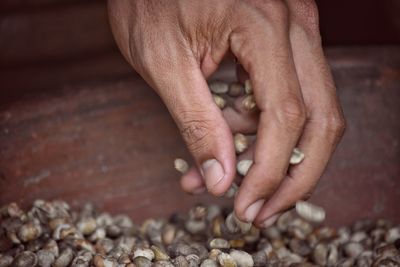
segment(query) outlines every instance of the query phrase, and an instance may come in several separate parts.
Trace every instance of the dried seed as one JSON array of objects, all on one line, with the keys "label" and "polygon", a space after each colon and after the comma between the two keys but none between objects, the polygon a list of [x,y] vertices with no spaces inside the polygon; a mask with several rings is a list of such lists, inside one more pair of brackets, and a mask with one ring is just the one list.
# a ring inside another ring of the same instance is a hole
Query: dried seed
[{"label": "dried seed", "polygon": [[246,80],[244,86],[246,95],[247,94],[252,94],[253,92],[253,90],[252,85],[250,80]]},{"label": "dried seed", "polygon": [[70,264],[74,257],[74,254],[71,248],[67,247],[67,248],[62,251],[61,251],[60,255],[56,260],[54,264],[54,267],[66,267]]},{"label": "dried seed", "polygon": [[179,158],[176,158],[174,161],[174,165],[175,169],[183,174],[184,174],[189,171],[189,166],[187,162],[183,159]]},{"label": "dried seed", "polygon": [[159,262],[155,262],[152,266],[153,267],[174,267],[174,265],[169,261],[157,261]]},{"label": "dried seed", "polygon": [[238,154],[242,153],[248,148],[249,144],[247,139],[246,136],[240,133],[238,133],[234,135],[234,140],[235,150]]},{"label": "dried seed", "polygon": [[211,92],[215,94],[224,94],[228,92],[229,90],[229,85],[227,83],[220,81],[214,81],[210,83],[209,82],[209,87]]},{"label": "dried seed", "polygon": [[185,257],[189,264],[189,266],[199,266],[200,262],[200,259],[198,255],[194,254],[190,254]]},{"label": "dried seed", "polygon": [[394,227],[390,229],[386,232],[385,239],[385,241],[388,243],[394,243],[394,241],[400,238],[400,227]]},{"label": "dried seed", "polygon": [[174,265],[174,266],[179,267],[190,267],[189,264],[189,263],[184,256],[179,256],[175,258],[172,262]]},{"label": "dried seed", "polygon": [[185,229],[190,233],[194,235],[196,234],[200,234],[205,232],[206,228],[207,225],[205,220],[188,220],[185,224]]},{"label": "dried seed", "polygon": [[133,258],[133,262],[134,266],[139,267],[151,267],[152,263],[151,262],[147,257],[140,256]]},{"label": "dried seed", "polygon": [[237,265],[235,261],[229,254],[223,252],[218,255],[218,260],[219,264],[223,267],[237,267]]},{"label": "dried seed", "polygon": [[254,266],[258,267],[267,266],[268,259],[267,258],[267,254],[263,251],[259,251],[257,252],[252,254],[253,262],[254,262]]},{"label": "dried seed", "polygon": [[233,182],[227,191],[225,192],[224,197],[229,198],[233,198],[236,194],[238,190],[238,186],[237,184]]},{"label": "dried seed", "polygon": [[140,257],[144,257],[150,260],[151,261],[153,260],[155,256],[154,252],[150,249],[144,248],[137,248],[133,251],[134,255],[133,258]]},{"label": "dried seed", "polygon": [[249,111],[250,111],[256,108],[256,104],[254,96],[251,94],[246,96],[245,96],[243,100],[242,99],[242,104],[245,109]]},{"label": "dried seed", "polygon": [[116,260],[111,258],[107,258],[101,255],[98,254],[93,257],[93,265],[96,267],[117,267],[117,262]]},{"label": "dried seed", "polygon": [[152,245],[151,248],[152,252],[153,250],[154,255],[154,259],[157,261],[166,261],[170,259],[170,258],[167,253],[163,251],[163,250],[156,246]]},{"label": "dried seed", "polygon": [[230,247],[229,241],[226,240],[221,238],[215,238],[211,240],[210,239],[209,246],[212,249],[229,249]]},{"label": "dried seed", "polygon": [[96,230],[97,224],[95,219],[91,217],[87,218],[82,218],[77,224],[77,229],[84,235],[88,235],[92,233]]},{"label": "dried seed", "polygon": [[13,261],[13,257],[9,255],[1,255],[0,253],[0,267],[7,267],[11,266],[11,265]]},{"label": "dried seed", "polygon": [[229,88],[228,95],[232,97],[237,97],[243,95],[245,91],[244,88],[243,84],[242,84],[238,82],[232,82],[229,86]]},{"label": "dried seed", "polygon": [[45,250],[40,250],[36,253],[38,260],[38,262],[39,266],[44,267],[51,267],[52,265],[55,261],[55,256],[51,251]]},{"label": "dried seed", "polygon": [[33,267],[37,265],[38,263],[37,255],[32,252],[28,251],[24,251],[16,256],[12,264],[13,267]]},{"label": "dried seed", "polygon": [[304,240],[303,240],[292,238],[289,242],[289,246],[291,250],[292,251],[297,254],[301,256],[308,256],[312,251],[311,247],[307,244],[309,243]]},{"label": "dried seed", "polygon": [[237,170],[240,175],[245,176],[247,175],[248,171],[252,165],[253,163],[253,161],[251,160],[242,160],[237,163]]},{"label": "dried seed", "polygon": [[224,98],[218,95],[214,94],[212,95],[214,100],[214,101],[218,108],[219,107],[220,109],[224,109],[226,105],[226,102]]},{"label": "dried seed", "polygon": [[355,258],[361,254],[364,250],[363,246],[359,243],[353,242],[349,242],[344,246],[344,250],[345,254],[349,256],[350,257]]},{"label": "dried seed", "polygon": [[322,222],[325,218],[325,212],[323,208],[317,206],[305,201],[298,201],[296,204],[296,211],[299,216],[308,221],[318,223]]},{"label": "dried seed", "polygon": [[41,235],[42,231],[40,224],[32,222],[30,222],[21,226],[18,232],[18,237],[21,241],[26,242],[33,240],[37,238]]},{"label": "dried seed", "polygon": [[295,165],[300,163],[304,160],[305,156],[303,152],[298,148],[294,148],[292,154],[290,158],[290,164]]},{"label": "dried seed", "polygon": [[229,254],[234,260],[236,263],[238,267],[253,267],[254,265],[254,261],[251,255],[244,251],[238,250],[231,250],[231,251]]},{"label": "dried seed", "polygon": [[211,259],[206,259],[201,263],[200,267],[218,267],[218,266],[217,262]]},{"label": "dried seed", "polygon": [[218,249],[211,249],[211,250],[208,257],[210,259],[216,261],[218,260],[218,256],[222,253],[222,251]]}]

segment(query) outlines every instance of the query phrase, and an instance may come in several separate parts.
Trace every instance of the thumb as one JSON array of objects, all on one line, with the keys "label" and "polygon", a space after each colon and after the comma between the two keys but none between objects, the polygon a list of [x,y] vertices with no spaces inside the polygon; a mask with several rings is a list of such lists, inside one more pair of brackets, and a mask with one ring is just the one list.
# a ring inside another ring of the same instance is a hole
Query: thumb
[{"label": "thumb", "polygon": [[[169,68],[168,73],[164,73],[162,85],[156,86],[158,93],[163,100],[174,119],[189,150],[193,156],[204,178],[207,189],[214,195],[221,195],[230,187],[235,175],[235,155],[232,135],[231,131],[220,110],[216,105],[209,90],[207,83],[199,67],[193,66],[184,68],[180,67],[176,70]],[[169,79],[165,77],[173,77],[173,79]]]}]

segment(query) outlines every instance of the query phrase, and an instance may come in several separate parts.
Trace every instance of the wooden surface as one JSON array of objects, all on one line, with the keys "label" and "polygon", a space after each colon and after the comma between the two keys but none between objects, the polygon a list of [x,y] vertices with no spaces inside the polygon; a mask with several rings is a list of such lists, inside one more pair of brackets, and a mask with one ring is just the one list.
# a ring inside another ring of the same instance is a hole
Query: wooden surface
[{"label": "wooden surface", "polygon": [[[177,210],[182,210],[199,201],[213,202],[218,200],[209,196],[197,197],[189,196],[180,191],[176,173],[172,166],[174,157],[189,157],[176,128],[162,103],[151,89],[128,67],[119,54],[111,53],[105,56],[89,58],[83,66],[62,64],[57,68],[46,68],[33,71],[28,68],[20,72],[21,76],[29,80],[17,79],[18,72],[10,70],[9,75],[0,76],[0,83],[16,90],[24,86],[29,90],[29,83],[36,89],[35,94],[22,97],[18,94],[9,101],[3,101],[0,108],[0,205],[14,200],[25,205],[37,198],[51,199],[62,198],[77,205],[90,200],[99,207],[115,213],[124,212],[139,220],[151,216],[163,216]],[[400,121],[400,47],[362,48],[328,48],[327,53],[336,81],[348,124],[347,131],[312,200],[328,209],[328,219],[331,224],[347,223],[361,217],[386,217],[400,222]],[[219,74],[233,80],[234,73],[228,65]]]}]

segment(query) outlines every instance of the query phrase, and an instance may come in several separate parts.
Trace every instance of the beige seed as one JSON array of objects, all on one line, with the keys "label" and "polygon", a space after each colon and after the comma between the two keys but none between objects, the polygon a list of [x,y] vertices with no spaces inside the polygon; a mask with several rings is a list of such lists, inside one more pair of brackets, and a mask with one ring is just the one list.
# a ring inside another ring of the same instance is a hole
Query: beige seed
[{"label": "beige seed", "polygon": [[242,234],[248,233],[250,230],[252,226],[252,223],[244,222],[237,218],[237,217],[234,212],[231,212],[227,217],[225,221],[225,224],[230,232],[232,233],[236,233],[239,229],[240,230]]},{"label": "beige seed", "polygon": [[251,160],[242,160],[237,163],[237,170],[239,174],[243,176],[247,175],[248,171],[252,165],[253,163],[253,161]]},{"label": "beige seed", "polygon": [[246,80],[244,86],[246,95],[247,94],[252,94],[253,92],[253,90],[252,85],[250,80]]},{"label": "beige seed", "polygon": [[302,162],[305,156],[304,153],[301,152],[299,148],[294,148],[294,149],[290,158],[290,164],[294,165],[298,164]]},{"label": "beige seed", "polygon": [[229,85],[227,83],[220,81],[214,81],[209,84],[210,91],[215,94],[224,94],[228,92],[229,90]]},{"label": "beige seed", "polygon": [[220,253],[218,256],[218,260],[219,264],[223,267],[237,267],[237,265],[235,261],[229,254],[225,253]]},{"label": "beige seed", "polygon": [[217,262],[211,259],[205,259],[200,266],[201,267],[218,267],[218,266]]},{"label": "beige seed", "polygon": [[254,109],[256,106],[256,104],[255,99],[253,95],[248,95],[242,100],[242,104],[245,109],[249,111]]},{"label": "beige seed", "polygon": [[150,260],[151,262],[154,259],[155,255],[155,254],[151,249],[143,248],[137,248],[133,251],[134,255],[133,258],[140,257],[144,257]]},{"label": "beige seed", "polygon": [[242,133],[238,133],[234,135],[234,141],[235,149],[236,153],[243,153],[248,147],[249,146],[248,141],[245,135],[241,134]]},{"label": "beige seed", "polygon": [[238,190],[238,185],[236,183],[232,183],[229,189],[225,192],[224,197],[229,198],[233,198],[236,194]]},{"label": "beige seed", "polygon": [[226,104],[226,102],[224,98],[218,95],[214,94],[213,93],[213,97],[214,101],[219,108],[221,109],[225,108]]},{"label": "beige seed", "polygon": [[254,265],[254,261],[251,255],[244,251],[238,250],[232,250],[229,254],[235,261],[238,267],[253,267]]},{"label": "beige seed", "polygon": [[325,210],[322,208],[308,202],[304,201],[298,201],[296,204],[295,210],[299,216],[308,221],[318,223],[322,222],[325,218]]},{"label": "beige seed", "polygon": [[152,245],[151,248],[152,252],[153,250],[154,255],[154,259],[157,261],[166,261],[170,259],[169,255],[161,249],[159,247]]},{"label": "beige seed", "polygon": [[241,83],[237,82],[234,82],[230,84],[229,87],[228,95],[232,97],[236,97],[242,95],[244,92],[244,87]]},{"label": "beige seed", "polygon": [[174,161],[174,165],[175,169],[183,174],[184,174],[189,171],[189,166],[187,162],[183,159],[179,158],[176,158]]},{"label": "beige seed", "polygon": [[229,249],[230,247],[230,245],[228,241],[224,239],[220,238],[213,238],[209,243],[209,247],[212,249]]}]

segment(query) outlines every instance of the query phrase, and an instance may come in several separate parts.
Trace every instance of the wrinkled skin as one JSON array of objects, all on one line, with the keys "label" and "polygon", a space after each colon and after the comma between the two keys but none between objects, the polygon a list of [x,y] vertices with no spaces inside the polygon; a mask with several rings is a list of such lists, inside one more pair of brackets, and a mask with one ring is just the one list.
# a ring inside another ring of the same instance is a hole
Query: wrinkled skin
[{"label": "wrinkled skin", "polygon": [[[215,195],[221,195],[228,189],[235,176],[235,155],[232,133],[240,132],[250,134],[257,133],[257,138],[248,151],[239,157],[253,159],[254,163],[242,183],[235,200],[235,212],[240,219],[254,223],[264,228],[273,222],[279,213],[293,206],[297,200],[308,198],[316,185],[344,131],[345,123],[330,70],[324,57],[319,32],[317,7],[312,0],[291,1],[270,0],[119,0],[109,2],[110,23],[118,45],[125,57],[133,67],[161,97],[178,126],[185,141],[196,163],[182,178],[181,185],[187,192],[198,193],[207,190]],[[237,99],[234,106],[220,111],[213,101],[206,80],[217,68],[224,56],[230,50],[244,68],[239,68],[239,80],[250,77],[259,112],[246,112],[240,105],[241,98]],[[292,150],[297,145],[307,156],[300,165],[288,167],[288,163]]]}]

